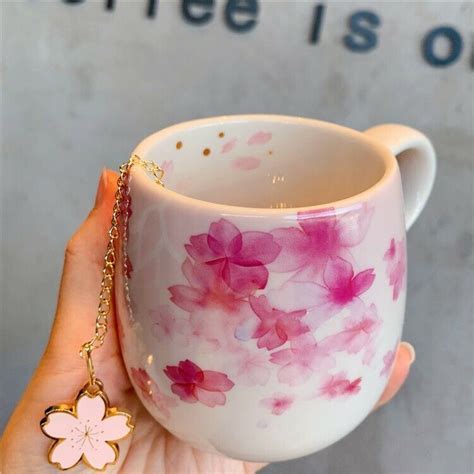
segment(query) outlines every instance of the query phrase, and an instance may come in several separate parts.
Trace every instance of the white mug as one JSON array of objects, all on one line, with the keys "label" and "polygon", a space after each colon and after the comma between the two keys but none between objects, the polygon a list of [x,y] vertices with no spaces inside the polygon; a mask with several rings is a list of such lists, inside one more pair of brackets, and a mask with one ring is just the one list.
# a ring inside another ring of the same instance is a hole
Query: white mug
[{"label": "white mug", "polygon": [[164,168],[164,187],[157,186],[141,167],[132,168],[130,180],[131,207],[123,254],[125,273],[117,275],[118,324],[124,361],[136,392],[149,412],[171,433],[201,449],[244,460],[269,462],[289,459],[320,450],[347,435],[370,413],[386,386],[401,335],[405,308],[406,274],[405,233],[421,212],[430,194],[435,174],[435,155],[429,140],[421,133],[402,125],[382,125],[361,133],[341,126],[310,119],[269,115],[219,117],[183,123],[155,133],[139,144],[133,153]]}]

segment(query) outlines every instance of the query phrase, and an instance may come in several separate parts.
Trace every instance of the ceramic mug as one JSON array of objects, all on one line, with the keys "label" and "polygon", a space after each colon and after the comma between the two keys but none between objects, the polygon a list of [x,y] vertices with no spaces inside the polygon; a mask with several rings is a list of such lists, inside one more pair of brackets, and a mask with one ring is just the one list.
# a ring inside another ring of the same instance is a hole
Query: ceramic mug
[{"label": "ceramic mug", "polygon": [[130,175],[131,209],[124,249],[125,272],[118,276],[118,324],[125,365],[137,393],[148,411],[171,433],[201,449],[244,460],[275,462],[318,451],[348,434],[370,413],[387,384],[403,326],[406,285],[405,230],[411,226],[428,200],[435,174],[435,155],[429,140],[418,131],[399,125],[381,125],[362,133],[340,126],[311,119],[266,115],[220,117],[183,123],[157,132],[140,143],[133,153],[160,164],[165,171],[162,188],[136,165]]}]

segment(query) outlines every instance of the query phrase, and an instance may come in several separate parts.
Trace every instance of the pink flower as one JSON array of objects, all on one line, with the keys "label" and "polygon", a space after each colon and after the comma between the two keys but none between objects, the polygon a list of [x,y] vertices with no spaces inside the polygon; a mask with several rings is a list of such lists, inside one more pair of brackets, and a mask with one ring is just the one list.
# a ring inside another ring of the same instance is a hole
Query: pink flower
[{"label": "pink flower", "polygon": [[226,401],[226,397],[224,393],[232,389],[234,383],[224,374],[219,372],[207,370],[203,370],[195,364],[189,360],[179,362],[179,366],[167,366],[164,371],[168,378],[172,381],[171,390],[183,401],[190,403],[200,402],[209,407],[214,407],[217,405],[224,405]]},{"label": "pink flower", "polygon": [[150,310],[149,313],[150,318],[153,324],[152,329],[153,335],[160,341],[170,341],[178,336],[178,335],[185,336],[189,334],[189,326],[187,321],[174,315],[167,306],[163,305],[156,310]]},{"label": "pink flower", "polygon": [[305,310],[296,311],[288,313],[271,307],[267,300],[266,296],[262,295],[258,297],[250,296],[250,304],[253,310],[260,320],[260,321],[252,337],[258,339],[257,346],[260,348],[264,347],[270,350],[274,349],[282,345],[286,342],[309,331],[309,327],[302,322],[301,318],[306,314]]},{"label": "pink flower", "polygon": [[351,264],[339,257],[329,259],[323,274],[323,279],[326,290],[326,298],[327,302],[339,307],[343,307],[368,290],[371,286],[375,278],[372,268],[365,270],[355,275]]},{"label": "pink flower", "polygon": [[288,272],[298,270],[297,279],[301,281],[314,281],[315,277],[321,274],[329,258],[341,257],[350,258],[348,250],[361,243],[367,232],[373,212],[366,204],[358,209],[346,212],[337,217],[335,208],[328,208],[320,210],[311,210],[298,213],[298,223],[300,228],[292,227],[275,229],[272,234],[282,250],[271,267],[275,272]]},{"label": "pink flower", "polygon": [[253,328],[255,317],[248,302],[243,297],[232,290],[222,279],[219,275],[218,269],[215,265],[199,264],[193,264],[187,258],[182,267],[184,274],[190,285],[176,285],[169,288],[172,302],[187,312],[191,313],[189,320],[189,328],[183,328],[183,332],[201,340],[207,341],[215,349],[222,347],[230,348],[238,342],[235,337],[239,332],[248,334],[248,330],[239,330],[251,322]]},{"label": "pink flower", "polygon": [[335,335],[329,336],[322,340],[320,344],[322,348],[329,352],[337,352],[344,351],[350,354],[355,354],[359,352],[363,349],[369,347],[381,325],[381,320],[378,318],[376,306],[373,304],[359,313],[351,314],[345,321],[343,330]]},{"label": "pink flower", "polygon": [[190,260],[186,259],[182,266],[183,273],[190,285],[174,285],[169,288],[171,295],[171,301],[184,310],[188,312],[192,312],[204,309],[215,308],[230,313],[237,311],[244,297],[243,295],[235,292],[221,279],[218,267],[213,265],[199,264],[192,264]]},{"label": "pink flower", "polygon": [[315,339],[312,334],[307,333],[291,341],[289,349],[285,349],[272,353],[269,361],[282,367],[278,370],[278,379],[281,383],[285,383],[294,386],[306,382],[314,371],[331,369],[335,363],[334,359],[322,348],[317,344]]},{"label": "pink flower", "polygon": [[118,455],[118,447],[114,442],[128,435],[133,428],[131,422],[130,415],[108,408],[108,400],[100,392],[95,395],[91,395],[84,391],[78,397],[73,407],[60,406],[47,410],[46,415],[41,422],[41,429],[47,436],[57,440],[50,449],[48,457],[50,462],[63,470],[73,467],[82,459],[95,470],[103,470],[108,465],[116,462]]},{"label": "pink flower", "polygon": [[143,396],[147,401],[155,406],[161,413],[165,419],[168,419],[170,415],[170,408],[177,406],[176,400],[162,393],[154,380],[149,375],[145,369],[139,368],[131,368],[130,371],[132,380],[141,392]]},{"label": "pink flower", "polygon": [[[307,322],[313,330],[317,328],[344,308],[350,305],[352,312],[356,312],[363,304],[359,297],[370,288],[375,278],[373,269],[367,269],[354,275],[353,267],[349,262],[338,257],[328,259],[323,274],[323,285],[311,282],[289,280],[278,290],[268,291],[268,298],[271,304],[287,311],[293,311],[303,308],[307,308],[308,312]],[[289,298],[288,294],[294,296]],[[299,295],[296,299],[294,295]]]},{"label": "pink flower", "polygon": [[190,243],[185,246],[188,253],[196,262],[208,264],[217,268],[219,274],[230,288],[236,292],[246,296],[253,293],[257,289],[265,288],[268,278],[268,271],[265,265],[274,261],[280,251],[280,247],[275,242],[271,234],[263,232],[240,232],[238,228],[230,222],[224,219],[210,224],[209,233],[191,236]]},{"label": "pink flower", "polygon": [[278,393],[269,398],[264,399],[259,402],[264,407],[270,410],[273,415],[281,415],[291,407],[295,399],[291,396]]},{"label": "pink flower", "polygon": [[406,271],[406,246],[405,239],[403,239],[397,243],[395,239],[391,239],[390,245],[389,249],[385,252],[384,259],[387,263],[386,274],[389,279],[389,285],[393,287],[393,291],[392,296],[394,301],[398,299],[401,290],[404,288]]},{"label": "pink flower", "polygon": [[258,352],[254,353],[246,349],[240,349],[237,355],[235,363],[237,368],[236,375],[238,378],[239,383],[248,386],[254,386],[258,385],[262,386],[266,385],[270,377],[270,370],[266,353]]},{"label": "pink flower", "polygon": [[319,390],[319,395],[330,399],[348,395],[353,395],[357,394],[360,390],[361,377],[357,378],[352,381],[348,380],[345,372],[340,372],[334,375],[330,375],[325,379]]},{"label": "pink flower", "polygon": [[383,360],[384,366],[380,372],[380,376],[387,376],[389,375],[395,360],[399,343],[398,339],[395,346],[392,350],[390,350],[384,355]]}]

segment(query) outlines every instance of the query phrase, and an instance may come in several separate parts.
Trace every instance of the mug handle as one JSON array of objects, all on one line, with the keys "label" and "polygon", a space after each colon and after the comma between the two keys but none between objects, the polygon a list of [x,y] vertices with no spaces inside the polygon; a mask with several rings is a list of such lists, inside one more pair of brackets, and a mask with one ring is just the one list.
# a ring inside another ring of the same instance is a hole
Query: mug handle
[{"label": "mug handle", "polygon": [[401,175],[405,206],[405,221],[407,230],[412,226],[425,206],[433,187],[436,171],[436,157],[434,149],[429,139],[422,133],[412,128],[398,124],[382,124],[369,129],[363,132],[386,146],[397,159]]}]

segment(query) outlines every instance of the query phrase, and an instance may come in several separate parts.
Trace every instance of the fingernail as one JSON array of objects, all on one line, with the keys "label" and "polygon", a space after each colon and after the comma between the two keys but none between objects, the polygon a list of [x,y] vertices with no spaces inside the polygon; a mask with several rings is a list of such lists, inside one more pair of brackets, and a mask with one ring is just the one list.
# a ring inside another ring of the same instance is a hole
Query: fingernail
[{"label": "fingernail", "polygon": [[105,166],[102,170],[102,171],[100,176],[95,199],[94,208],[98,208],[101,204],[103,200],[106,193],[108,181],[107,178],[107,174]]},{"label": "fingernail", "polygon": [[408,351],[410,358],[410,365],[411,365],[415,362],[416,358],[416,352],[414,348],[410,343],[404,341],[400,343],[400,346],[402,346]]}]

